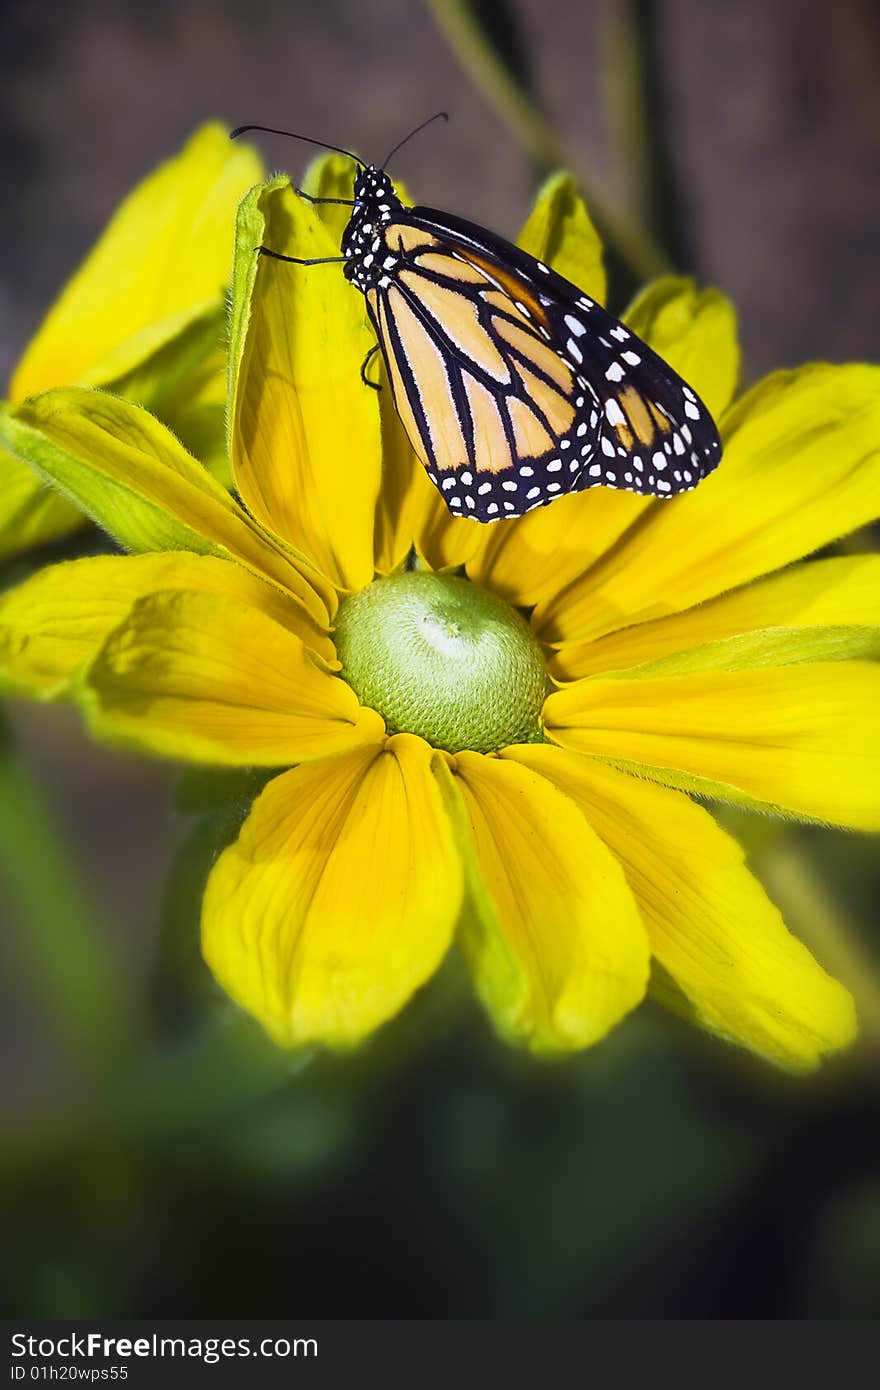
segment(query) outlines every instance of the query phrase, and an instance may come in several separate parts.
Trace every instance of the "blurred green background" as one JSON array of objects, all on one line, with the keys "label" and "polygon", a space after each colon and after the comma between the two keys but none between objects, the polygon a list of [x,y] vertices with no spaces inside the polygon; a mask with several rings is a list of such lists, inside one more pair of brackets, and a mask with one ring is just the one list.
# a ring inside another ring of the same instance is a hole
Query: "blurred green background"
[{"label": "blurred green background", "polygon": [[[243,788],[220,776],[196,777],[90,745],[70,711],[12,707],[0,774],[0,896],[3,1312],[11,1316],[463,1316],[856,1317],[880,1312],[880,1113],[876,841],[727,815],[791,924],[858,994],[867,1027],[860,1047],[810,1081],[793,1081],[698,1035],[648,1005],[594,1052],[560,1065],[538,1064],[500,1048],[471,999],[455,959],[397,1022],[352,1058],[289,1058],[278,1053],[217,994],[198,960],[195,923],[206,865],[241,816]],[[376,156],[435,108],[454,117],[402,153],[398,168],[418,198],[515,235],[541,172],[563,156],[628,227],[641,226],[670,262],[724,288],[740,309],[747,378],[808,358],[877,360],[880,113],[880,13],[871,0],[766,4],[692,0],[414,4],[401,0],[225,0],[89,0],[79,6],[8,0],[0,15],[3,217],[0,221],[0,368],[5,378],[48,304],[125,192],[206,117],[290,126]],[[266,139],[268,165],[302,168],[300,149]],[[617,261],[613,307],[620,308],[633,275]],[[43,811],[58,829],[58,843],[44,841]]]}]

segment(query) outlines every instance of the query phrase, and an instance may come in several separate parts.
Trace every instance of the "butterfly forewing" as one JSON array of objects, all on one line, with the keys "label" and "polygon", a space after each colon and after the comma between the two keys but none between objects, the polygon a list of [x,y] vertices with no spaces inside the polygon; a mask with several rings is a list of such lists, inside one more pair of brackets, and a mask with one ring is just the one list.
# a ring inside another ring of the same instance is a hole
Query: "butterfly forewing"
[{"label": "butterfly forewing", "polygon": [[662,498],[692,489],[719,462],[721,447],[712,418],[691,388],[650,348],[581,290],[523,251],[475,225],[431,209],[381,205],[376,227],[367,223],[371,249],[357,273],[386,362],[397,410],[414,448],[453,513],[487,521],[516,516],[568,493],[600,485]]}]

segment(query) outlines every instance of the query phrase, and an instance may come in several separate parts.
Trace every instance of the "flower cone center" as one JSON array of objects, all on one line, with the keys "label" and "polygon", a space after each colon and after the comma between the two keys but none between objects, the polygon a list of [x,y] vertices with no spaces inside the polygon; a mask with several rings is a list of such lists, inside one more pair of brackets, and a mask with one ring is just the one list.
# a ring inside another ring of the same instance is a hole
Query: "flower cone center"
[{"label": "flower cone center", "polygon": [[407,572],[380,579],[340,604],[335,639],[343,676],[362,702],[382,714],[390,733],[409,732],[450,753],[468,749],[486,753],[513,743],[540,740],[540,713],[546,690],[546,670],[541,649],[521,615],[503,599],[460,578],[424,572]]}]

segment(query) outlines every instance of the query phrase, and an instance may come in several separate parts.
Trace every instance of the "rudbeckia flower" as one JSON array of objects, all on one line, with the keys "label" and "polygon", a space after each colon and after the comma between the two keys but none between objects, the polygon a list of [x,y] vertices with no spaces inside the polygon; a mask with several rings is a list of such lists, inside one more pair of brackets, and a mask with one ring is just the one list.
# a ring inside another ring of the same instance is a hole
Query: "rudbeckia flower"
[{"label": "rudbeckia flower", "polygon": [[[230,226],[238,201],[262,174],[259,158],[249,146],[231,146],[224,128],[209,123],[196,132],[178,155],[157,169],[129,194],[43,321],[12,376],[7,393],[13,403],[54,386],[75,383],[102,386],[152,409],[213,467],[225,463],[223,417],[225,363],[223,351],[225,299],[231,268],[232,241]],[[42,482],[10,453],[0,449],[0,559],[69,533],[83,522],[79,508]]]},{"label": "rudbeckia flower", "polygon": [[[879,559],[855,554],[796,562],[875,517],[880,490],[880,369],[818,365],[772,375],[732,402],[739,364],[732,309],[721,294],[669,279],[648,288],[625,316],[696,388],[721,423],[723,466],[693,493],[665,504],[599,488],[493,527],[451,517],[409,449],[389,397],[364,388],[358,370],[371,341],[361,298],[334,267],[291,267],[253,254],[259,244],[303,256],[331,256],[338,246],[338,210],[319,215],[278,178],[251,191],[240,208],[230,347],[230,440],[238,504],[147,411],[91,390],[51,391],[7,412],[1,426],[10,448],[71,495],[135,555],[78,560],[45,570],[6,597],[0,613],[4,682],[21,693],[77,698],[97,736],[191,762],[277,768],[209,875],[202,913],[203,954],[219,982],[281,1044],[353,1045],[400,1009],[458,941],[498,1032],[541,1053],[564,1053],[597,1042],[651,991],[702,1027],[790,1069],[806,1070],[855,1036],[853,1000],[790,932],[730,837],[693,795],[860,830],[878,828],[876,627]],[[597,237],[568,179],[559,175],[544,188],[520,242],[601,300],[605,286]],[[347,191],[351,167],[325,158],[310,171],[311,192]]]}]

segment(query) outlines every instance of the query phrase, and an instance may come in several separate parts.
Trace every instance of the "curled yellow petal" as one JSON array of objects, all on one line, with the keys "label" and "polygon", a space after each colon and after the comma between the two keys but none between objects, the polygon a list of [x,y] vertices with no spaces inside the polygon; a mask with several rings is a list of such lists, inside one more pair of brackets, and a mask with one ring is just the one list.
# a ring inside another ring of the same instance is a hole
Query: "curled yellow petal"
[{"label": "curled yellow petal", "polygon": [[16,451],[129,549],[139,552],[182,549],[231,556],[289,591],[303,618],[317,632],[326,631],[334,595],[320,575],[301,557],[297,557],[265,531],[150,413],[101,391],[72,387],[43,393],[16,408],[0,413],[0,433]]},{"label": "curled yellow petal", "polygon": [[718,827],[709,814],[681,794],[637,780],[591,759],[545,747],[519,750],[518,756],[574,799],[625,871],[649,935],[653,954],[691,1004],[697,1021],[709,1030],[793,1070],[810,1070],[827,1054],[850,1044],[856,1032],[855,1011],[849,992],[823,970],[803,944],[788,932],[778,911],[745,866],[742,848]]},{"label": "curled yellow petal", "polygon": [[202,936],[204,956],[222,986],[284,1046],[321,1042],[337,1047],[353,1045],[394,1014],[437,968],[450,943],[461,900],[463,874],[431,767],[432,749],[411,735],[398,735],[383,749],[362,749],[290,771],[270,783],[255,804],[237,842],[222,854],[209,878],[203,906]]},{"label": "curled yellow petal", "polygon": [[231,765],[283,766],[381,740],[385,727],[376,712],[361,707],[349,686],[313,661],[298,637],[260,610],[237,600],[212,593],[162,592],[136,602],[122,625],[114,630],[81,678],[80,694],[94,732],[103,738],[185,761]]},{"label": "curled yellow petal", "polygon": [[341,264],[291,265],[258,254],[259,245],[303,259],[339,257],[339,249],[314,209],[294,193],[287,180],[279,179],[256,189],[241,205],[238,222],[231,349],[232,410],[231,435],[233,469],[240,494],[254,517],[301,551],[341,590],[358,590],[373,578],[373,518],[381,477],[381,445],[379,411],[375,392],[361,382],[361,364],[375,340],[367,322],[363,297],[343,276]]},{"label": "curled yellow petal", "polygon": [[322,641],[300,621],[300,613],[285,593],[232,561],[186,552],[169,552],[160,554],[92,557],[48,566],[17,587],[0,595],[0,687],[14,693],[50,698],[64,692],[73,673],[94,656],[110,632],[121,624],[136,601],[158,591],[183,590],[212,593],[251,604],[300,635],[328,661],[334,661],[334,649],[328,635]]},{"label": "curled yellow petal", "polygon": [[637,909],[622,872],[576,807],[544,778],[522,764],[516,747],[497,759],[465,752],[450,760],[453,777],[447,773],[447,794],[467,867],[470,890],[469,909],[462,921],[461,941],[480,994],[501,1034],[545,1053],[583,1048],[601,1039],[643,997],[648,975],[648,945]]}]

